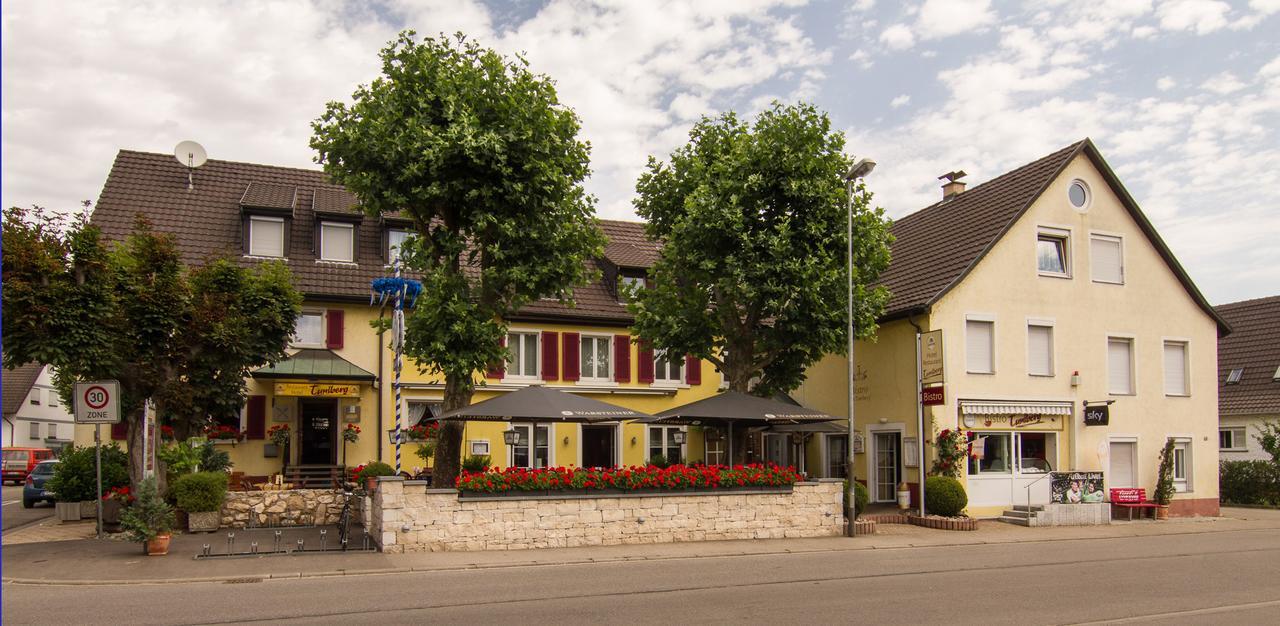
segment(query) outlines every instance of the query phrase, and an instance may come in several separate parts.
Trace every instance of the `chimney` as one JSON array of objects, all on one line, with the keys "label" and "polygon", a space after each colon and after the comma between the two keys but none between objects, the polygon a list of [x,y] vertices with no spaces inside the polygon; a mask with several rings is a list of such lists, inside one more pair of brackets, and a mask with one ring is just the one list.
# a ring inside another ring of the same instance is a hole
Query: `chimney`
[{"label": "chimney", "polygon": [[937,178],[946,181],[942,186],[943,196],[944,201],[948,200],[958,195],[964,191],[966,184],[961,179],[967,175],[963,170],[951,171]]}]

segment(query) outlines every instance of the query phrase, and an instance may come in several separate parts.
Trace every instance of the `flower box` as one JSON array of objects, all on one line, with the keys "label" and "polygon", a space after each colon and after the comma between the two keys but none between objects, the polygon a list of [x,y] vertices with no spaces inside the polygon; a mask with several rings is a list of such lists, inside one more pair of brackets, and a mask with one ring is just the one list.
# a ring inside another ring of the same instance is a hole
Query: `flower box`
[{"label": "flower box", "polygon": [[80,502],[55,502],[55,512],[58,520],[61,522],[80,521],[81,517],[81,506]]},{"label": "flower box", "polygon": [[534,469],[513,467],[475,472],[463,471],[454,485],[463,493],[472,492],[487,494],[546,490],[553,495],[582,495],[595,494],[604,489],[615,489],[625,493],[641,491],[662,493],[688,491],[715,491],[732,489],[755,491],[789,488],[802,477],[793,468],[752,464],[731,466],[675,465],[663,468],[653,466],[604,468],[574,468],[558,467]]}]

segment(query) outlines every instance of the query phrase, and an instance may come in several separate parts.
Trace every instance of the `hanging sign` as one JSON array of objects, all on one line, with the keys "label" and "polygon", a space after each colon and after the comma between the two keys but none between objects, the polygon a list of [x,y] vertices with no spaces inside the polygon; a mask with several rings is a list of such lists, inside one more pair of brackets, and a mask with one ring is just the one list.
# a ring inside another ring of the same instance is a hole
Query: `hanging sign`
[{"label": "hanging sign", "polygon": [[920,359],[919,367],[921,382],[924,385],[939,384],[944,382],[943,345],[942,331],[940,329],[921,334]]},{"label": "hanging sign", "polygon": [[935,406],[944,404],[945,393],[942,385],[922,388],[920,393],[921,403],[924,406]]},{"label": "hanging sign", "polygon": [[119,399],[119,384],[116,380],[106,381],[78,382],[74,384],[73,394],[75,423],[92,424],[115,424],[120,422]]},{"label": "hanging sign", "polygon": [[360,393],[360,384],[298,383],[275,383],[274,392],[276,396],[321,397],[327,398],[332,397],[358,397]]},{"label": "hanging sign", "polygon": [[1109,425],[1109,407],[1106,403],[1090,406],[1086,405],[1084,408],[1084,422],[1085,426],[1105,426]]}]

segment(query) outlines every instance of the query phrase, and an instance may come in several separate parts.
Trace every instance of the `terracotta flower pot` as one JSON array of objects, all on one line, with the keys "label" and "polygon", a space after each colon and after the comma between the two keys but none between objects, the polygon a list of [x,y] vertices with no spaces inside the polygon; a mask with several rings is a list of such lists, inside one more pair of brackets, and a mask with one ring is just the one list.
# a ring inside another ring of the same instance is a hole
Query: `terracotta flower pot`
[{"label": "terracotta flower pot", "polygon": [[154,538],[146,541],[146,551],[148,556],[154,556],[167,555],[171,538],[171,534],[159,534]]},{"label": "terracotta flower pot", "polygon": [[1155,514],[1155,518],[1158,520],[1169,520],[1169,505],[1159,505],[1156,509]]},{"label": "terracotta flower pot", "polygon": [[376,491],[378,484],[378,480],[376,476],[371,476],[365,478],[365,487],[367,492],[371,493]]}]

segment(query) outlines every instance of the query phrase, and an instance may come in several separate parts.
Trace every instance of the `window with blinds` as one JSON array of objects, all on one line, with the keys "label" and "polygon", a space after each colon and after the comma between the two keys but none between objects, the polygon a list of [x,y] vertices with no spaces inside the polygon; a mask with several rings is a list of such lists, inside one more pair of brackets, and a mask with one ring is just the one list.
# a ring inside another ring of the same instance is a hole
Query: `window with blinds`
[{"label": "window with blinds", "polygon": [[1136,442],[1130,442],[1110,441],[1109,446],[1109,465],[1110,473],[1107,477],[1110,487],[1136,487]]},{"label": "window with blinds", "polygon": [[350,224],[340,223],[322,222],[320,226],[320,259],[325,261],[354,262],[354,226]]},{"label": "window with blinds", "polygon": [[994,322],[982,320],[966,320],[966,372],[987,374],[994,373]]},{"label": "window with blinds", "polygon": [[249,247],[248,254],[252,256],[280,258],[284,256],[284,220],[280,218],[262,217],[254,216],[249,219]]},{"label": "window with blinds", "polygon": [[1054,376],[1053,350],[1053,327],[1045,324],[1029,324],[1028,329],[1028,374],[1035,376]]},{"label": "window with blinds", "polygon": [[1108,375],[1109,393],[1121,395],[1132,395],[1134,391],[1132,354],[1133,350],[1133,340],[1125,338],[1108,338]]},{"label": "window with blinds", "polygon": [[1095,234],[1090,236],[1090,259],[1092,279],[1095,282],[1118,284],[1124,284],[1122,238]]},{"label": "window with blinds", "polygon": [[1166,395],[1179,396],[1189,396],[1187,352],[1187,344],[1183,342],[1167,341],[1164,345],[1164,386]]}]

